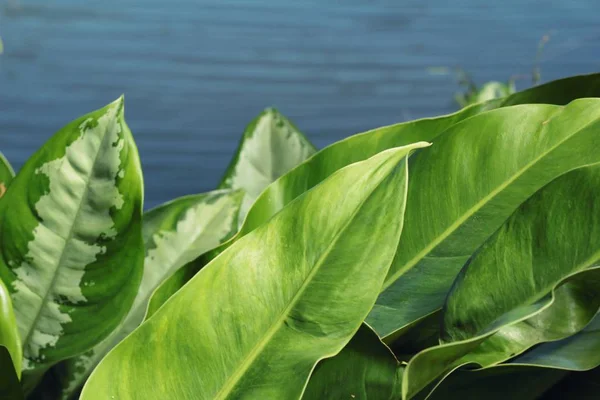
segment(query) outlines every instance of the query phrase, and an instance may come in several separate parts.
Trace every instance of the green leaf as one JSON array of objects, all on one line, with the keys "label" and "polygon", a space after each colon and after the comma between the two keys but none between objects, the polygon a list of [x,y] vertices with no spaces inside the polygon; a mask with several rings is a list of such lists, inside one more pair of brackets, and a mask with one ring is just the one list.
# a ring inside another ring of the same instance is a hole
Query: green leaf
[{"label": "green leaf", "polygon": [[144,263],[144,272],[138,292],[132,307],[124,320],[110,336],[89,351],[66,361],[57,369],[63,389],[61,394],[65,399],[81,386],[92,370],[109,351],[135,329],[143,321],[150,297],[155,288],[167,277],[184,265],[231,237],[237,230],[237,214],[244,195],[242,191],[219,190],[203,194],[186,196],[167,203],[145,213],[143,217],[143,234],[146,251]]},{"label": "green leaf", "polygon": [[[520,207],[463,268],[448,295],[444,308],[442,339],[447,342],[467,339],[476,336],[491,323],[513,308],[532,303],[547,295],[551,288],[567,276],[596,264],[600,261],[600,205],[597,201],[600,196],[600,165],[580,169],[570,172],[550,183]],[[576,309],[574,303],[560,315],[556,315],[560,324],[569,319],[569,325],[585,325],[597,311]],[[593,304],[593,298],[580,299],[582,303]],[[578,318],[587,321],[583,324]]]},{"label": "green leaf", "polygon": [[0,345],[0,400],[24,400],[24,395],[15,368],[8,349],[2,345]]},{"label": "green leaf", "polygon": [[[0,346],[8,351],[13,363],[19,377],[21,372],[22,354],[21,342],[15,317],[9,292],[1,279],[0,282]],[[4,358],[2,358],[2,362],[4,362]],[[4,371],[3,367],[0,371]]]},{"label": "green leaf", "polygon": [[[481,367],[491,366],[506,360],[512,356],[511,351],[523,351],[526,347],[542,341],[555,340],[567,337],[581,330],[592,318],[600,306],[600,293],[596,290],[600,284],[600,267],[581,271],[567,277],[555,286],[551,294],[530,305],[524,305],[509,311],[484,330],[477,336],[463,340],[444,344],[424,350],[411,359],[406,368],[403,378],[403,399],[410,399],[435,382],[442,379],[456,369],[471,364]],[[579,316],[573,323],[565,324],[565,315],[569,315],[571,306]],[[518,344],[517,350],[510,347],[514,343]],[[587,322],[584,316],[587,312]]]},{"label": "green leaf", "polygon": [[382,342],[374,331],[364,323],[351,340],[337,356],[320,361],[311,375],[309,382],[302,398],[306,400],[337,399],[354,399],[387,400],[398,398],[401,393],[402,368],[388,347]]},{"label": "green leaf", "polygon": [[[578,97],[600,96],[600,74],[563,79],[520,92],[503,99],[477,104],[450,115],[437,118],[412,121],[380,128],[350,137],[327,147],[277,180],[262,193],[251,208],[238,234],[231,240],[205,256],[190,268],[182,268],[156,290],[151,303],[155,303],[157,308],[188,281],[194,274],[219,253],[249,232],[266,222],[287,204],[325,179],[339,169],[372,156],[383,150],[423,140],[430,141],[447,131],[450,127],[484,111],[510,105],[529,103],[544,103],[565,104]],[[439,264],[429,275],[427,269],[419,268],[410,279],[402,279],[389,291],[370,315],[369,320],[380,335],[389,335],[440,309],[447,293],[457,273],[471,253],[461,255],[454,260],[429,259],[430,262]],[[444,171],[437,179],[441,180],[446,176]],[[519,117],[514,117],[511,121],[519,121]],[[433,215],[437,215],[438,210],[433,210]],[[471,134],[480,132],[479,128]],[[528,113],[522,110],[520,115]]]},{"label": "green leaf", "polygon": [[[413,389],[407,393],[413,395],[450,369],[470,362],[485,367],[502,362],[539,343],[563,339],[583,329],[592,319],[600,307],[600,269],[584,270],[600,260],[600,211],[593,205],[600,194],[600,164],[572,171],[553,181],[525,202],[479,250],[461,272],[448,296],[444,310],[444,324],[441,338],[455,343],[425,350],[410,361],[404,379]],[[521,323],[513,323],[505,317],[543,300],[553,288],[556,299],[550,308],[526,319]],[[502,327],[498,321],[510,321],[510,326]],[[499,328],[493,331],[489,325]]]},{"label": "green leaf", "polygon": [[388,151],[339,171],[328,180],[290,204],[267,223],[237,242],[201,271],[149,319],[109,353],[94,371],[83,389],[82,399],[131,398],[222,399],[229,398],[284,399],[301,397],[310,373],[319,360],[337,354],[355,333],[374,302],[395,251],[402,227],[407,178],[406,160],[411,150],[427,144],[417,144]]},{"label": "green leaf", "polygon": [[286,118],[275,109],[269,108],[264,111],[258,116],[246,127],[235,155],[230,164],[219,186],[224,189],[243,189],[246,193],[239,215],[239,225],[241,225],[250,207],[265,188],[278,178],[308,158],[316,152],[315,148],[303,134]]},{"label": "green leaf", "polygon": [[[262,191],[272,182],[310,157],[317,151],[304,135],[287,119],[276,110],[269,107],[258,116],[246,127],[235,155],[230,164],[219,186],[223,189],[241,189],[246,193],[243,200],[238,217],[238,227],[242,224],[248,210]],[[176,272],[167,280],[162,283],[152,296],[147,312],[147,319],[151,316],[176,292],[203,267],[214,258],[217,254],[210,254],[189,263]]]},{"label": "green leaf", "polygon": [[141,231],[143,188],[139,157],[130,131],[123,118],[123,98],[104,108],[86,115],[65,126],[26,162],[0,203],[0,276],[10,290],[23,347],[24,369],[35,377],[55,363],[85,351],[105,338],[119,323],[131,306],[138,288],[143,268],[143,245]]},{"label": "green leaf", "polygon": [[10,182],[14,178],[15,174],[13,169],[8,161],[0,151],[0,199],[4,195]]},{"label": "green leaf", "polygon": [[511,361],[510,364],[519,365],[526,365],[575,371],[586,371],[600,366],[600,315],[597,315],[588,326],[580,332],[568,338],[562,340],[542,344],[536,347]]},{"label": "green leaf", "polygon": [[416,154],[410,161],[411,174],[402,246],[402,251],[398,251],[385,283],[383,292],[366,321],[381,335],[385,337],[440,308],[455,277],[468,259],[506,220],[524,201],[555,178],[567,172],[600,161],[600,154],[596,150],[600,144],[600,99],[581,99],[562,107],[550,105],[524,105],[499,109],[480,114],[453,126],[435,140],[432,147]]}]

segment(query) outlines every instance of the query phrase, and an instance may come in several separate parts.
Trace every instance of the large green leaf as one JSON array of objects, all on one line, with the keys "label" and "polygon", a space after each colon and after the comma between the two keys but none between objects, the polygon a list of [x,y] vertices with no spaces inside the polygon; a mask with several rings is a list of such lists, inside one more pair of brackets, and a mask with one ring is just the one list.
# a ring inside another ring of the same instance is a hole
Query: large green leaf
[{"label": "large green leaf", "polygon": [[10,290],[23,347],[24,369],[35,375],[57,362],[85,351],[105,338],[119,323],[131,306],[138,288],[143,268],[143,248],[141,225],[143,193],[141,169],[137,150],[130,132],[123,118],[123,98],[104,108],[86,115],[65,126],[26,162],[0,203],[0,218],[3,222],[0,228],[0,276]]},{"label": "large green leaf", "polygon": [[[386,149],[422,140],[432,141],[452,126],[484,111],[511,105],[530,103],[544,103],[565,104],[579,97],[600,96],[600,74],[563,79],[520,92],[503,99],[498,99],[468,107],[456,113],[440,117],[407,122],[380,128],[350,137],[327,147],[288,173],[284,175],[266,189],[251,208],[240,231],[232,240],[206,256],[192,268],[182,269],[159,287],[155,295],[157,308],[184,284],[199,269],[208,262],[217,254],[236,240],[265,222],[291,201],[319,183],[337,170],[354,162],[360,161]],[[401,280],[402,287],[398,287],[397,293],[386,294],[390,301],[377,307],[368,319],[380,334],[392,334],[395,330],[406,326],[440,308],[446,293],[467,256],[461,254],[460,258],[447,273],[445,268],[437,268],[429,274],[423,273],[422,269],[410,279]],[[518,121],[520,117],[515,117],[511,122]]]},{"label": "large green leaf", "polygon": [[237,214],[244,195],[242,191],[221,190],[203,194],[187,196],[171,201],[145,213],[143,217],[143,234],[146,251],[144,263],[144,272],[138,292],[132,307],[124,320],[110,336],[89,351],[67,361],[56,369],[62,383],[62,397],[66,399],[81,386],[92,370],[110,350],[136,328],[143,321],[150,296],[155,288],[167,277],[179,268],[231,237],[237,230]]},{"label": "large green leaf", "polygon": [[0,197],[2,197],[6,191],[8,185],[13,178],[15,174],[13,169],[8,161],[0,151]]},{"label": "large green leaf", "polygon": [[258,116],[246,127],[235,155],[230,164],[218,188],[231,189],[243,189],[246,193],[239,215],[239,225],[241,225],[247,212],[256,199],[267,186],[315,153],[316,149],[300,131],[286,118],[273,108],[268,108]]},{"label": "large green leaf", "polygon": [[[600,284],[600,267],[579,271],[565,278],[554,287],[551,296],[546,296],[535,303],[513,309],[495,321],[478,335],[468,339],[444,344],[424,350],[411,359],[406,368],[403,378],[403,399],[410,399],[433,383],[442,379],[454,370],[463,366],[472,364],[483,367],[495,365],[537,343],[565,338],[581,330],[593,317],[600,306],[600,294],[597,289]],[[565,322],[573,313],[577,317],[567,324]]]},{"label": "large green leaf", "polygon": [[[0,346],[2,346],[8,350],[18,376],[20,376],[22,359],[22,353],[21,342],[15,317],[9,292],[1,279],[0,281]],[[3,369],[0,369],[0,374],[2,373]]]},{"label": "large green leaf", "polygon": [[453,126],[434,141],[434,145],[411,158],[411,173],[414,178],[410,180],[402,248],[397,254],[384,285],[384,290],[367,321],[382,336],[393,335],[395,331],[440,308],[455,277],[468,259],[506,220],[520,204],[553,179],[574,169],[600,161],[600,154],[596,151],[600,146],[600,99],[581,99],[562,107],[550,105],[524,105],[504,108],[480,114]]},{"label": "large green leaf", "polygon": [[407,158],[410,151],[426,144],[417,144],[385,152],[341,170],[325,182],[291,203],[267,223],[237,242],[201,271],[148,320],[112,350],[94,371],[83,389],[82,399],[132,398],[223,399],[227,398],[292,399],[301,396],[310,373],[319,360],[337,354],[352,337],[373,304],[394,254],[401,231],[407,183]]},{"label": "large green leaf", "polygon": [[248,215],[237,235],[214,251],[208,253],[196,261],[187,265],[161,284],[152,297],[148,313],[149,317],[203,267],[221,252],[242,237],[267,221],[287,204],[324,180],[337,170],[353,163],[364,160],[384,150],[405,145],[432,137],[442,132],[455,123],[486,109],[496,107],[497,103],[487,103],[473,106],[454,114],[438,118],[407,122],[381,128],[351,137],[336,143],[324,149],[277,180],[262,193],[255,204],[251,207]]},{"label": "large green leaf", "polygon": [[[505,313],[524,304],[530,304],[545,296],[565,276],[600,262],[600,204],[597,200],[600,196],[600,165],[574,170],[552,182],[522,205],[464,267],[455,282],[445,303],[442,336],[445,341],[463,340],[477,335],[490,324]],[[582,313],[571,304],[565,315],[557,315],[561,321],[570,320],[569,324],[582,325],[575,319],[580,318],[589,321],[588,309]]]},{"label": "large green leaf", "polygon": [[[428,349],[411,360],[405,376],[416,389],[422,389],[420,374],[432,378],[442,375],[450,368],[468,363],[476,363],[482,366],[489,366],[506,360],[541,342],[559,340],[578,332],[588,324],[600,307],[600,269],[586,270],[585,282],[574,284],[572,277],[568,285],[559,284],[568,276],[596,264],[600,258],[600,211],[593,205],[600,194],[600,164],[572,171],[553,181],[525,202],[483,246],[462,270],[448,297],[444,311],[443,339],[455,341],[456,345]],[[525,308],[542,299],[556,286],[556,300],[550,308],[520,323],[500,328],[490,337],[483,334],[491,324],[497,326],[506,313]],[[426,373],[416,370],[426,368]]]},{"label": "large green leaf", "polygon": [[7,348],[0,344],[0,400],[21,400],[25,398],[15,368],[11,359],[11,356]]},{"label": "large green leaf", "polygon": [[401,387],[402,369],[399,363],[390,350],[379,338],[375,332],[367,325],[363,324],[353,338],[337,356],[320,361],[311,376],[302,399],[307,400],[336,399],[353,399],[390,400],[398,398],[401,394]]}]

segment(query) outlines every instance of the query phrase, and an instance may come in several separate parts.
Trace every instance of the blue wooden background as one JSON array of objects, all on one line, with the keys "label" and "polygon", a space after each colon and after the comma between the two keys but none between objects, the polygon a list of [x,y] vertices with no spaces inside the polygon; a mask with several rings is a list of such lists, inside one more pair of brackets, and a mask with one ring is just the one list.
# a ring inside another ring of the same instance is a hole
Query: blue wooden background
[{"label": "blue wooden background", "polygon": [[4,0],[0,2],[0,33],[5,45],[5,54],[0,57],[0,148],[18,169],[32,152],[65,123],[90,110],[97,109],[125,92],[127,118],[139,146],[146,177],[146,206],[152,206],[177,196],[214,189],[230,158],[245,124],[266,106],[276,106],[294,121],[319,148],[350,134],[399,121],[450,112],[455,108],[452,97],[457,88],[454,77],[431,74],[431,66],[463,66],[479,82],[530,73],[538,42],[544,34],[552,34],[541,61],[543,80],[600,70],[600,2],[596,0],[498,1],[468,0],[346,0],[245,0]]}]

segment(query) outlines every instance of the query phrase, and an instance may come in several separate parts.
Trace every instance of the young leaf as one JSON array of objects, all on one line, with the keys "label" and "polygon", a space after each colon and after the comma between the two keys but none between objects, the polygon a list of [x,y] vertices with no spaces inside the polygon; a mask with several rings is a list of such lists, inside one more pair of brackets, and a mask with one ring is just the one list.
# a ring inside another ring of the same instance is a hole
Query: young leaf
[{"label": "young leaf", "polygon": [[[21,342],[9,292],[1,279],[0,282],[0,346],[3,346],[9,353],[16,372],[19,377],[21,372],[22,354]],[[0,376],[5,369],[2,368],[0,371]]]},{"label": "young leaf", "polygon": [[[428,141],[432,140],[452,126],[484,111],[510,105],[532,103],[542,103],[565,104],[578,97],[600,96],[600,73],[563,79],[520,92],[503,99],[473,105],[453,114],[436,118],[423,119],[384,127],[350,137],[334,144],[320,151],[266,188],[249,210],[247,217],[236,236],[195,263],[180,270],[158,288],[151,302],[151,309],[157,309],[201,268],[219,253],[249,232],[261,225],[273,216],[287,204],[306,191],[318,184],[339,169],[372,156],[383,150],[423,140]],[[433,287],[429,296],[428,288],[407,288],[407,296],[401,300],[407,307],[393,307],[391,315],[399,315],[405,310],[411,310],[410,314],[404,316],[387,327],[389,333],[422,317],[441,307],[446,292],[454,279],[457,271],[452,271],[446,276],[439,276],[440,287]],[[388,316],[382,316],[382,321],[386,320]],[[431,302],[432,297],[434,302],[433,308]]]},{"label": "young leaf", "polygon": [[[593,205],[600,194],[600,165],[577,169],[568,173],[549,184],[524,203],[482,247],[463,269],[449,294],[444,311],[443,339],[455,341],[455,345],[440,346],[426,350],[410,361],[405,377],[410,382],[413,394],[425,387],[422,377],[424,368],[432,379],[448,370],[448,364],[453,367],[468,363],[475,363],[484,367],[504,361],[539,343],[563,339],[583,329],[597,313],[600,306],[600,293],[596,290],[600,283],[600,268],[586,269],[600,260],[600,212]],[[528,318],[523,322],[504,327],[498,325],[498,321],[506,319],[505,315],[528,307],[544,298],[554,288],[555,301],[550,308]],[[489,336],[482,333],[491,331],[488,326],[500,327]],[[568,277],[583,270],[579,275]]]},{"label": "young leaf", "polygon": [[0,199],[4,195],[10,182],[14,177],[14,171],[8,161],[0,151]]},{"label": "young leaf", "polygon": [[401,387],[402,369],[399,363],[390,350],[379,338],[375,332],[366,324],[362,324],[358,331],[351,340],[337,356],[320,361],[311,375],[309,382],[302,398],[304,400],[339,399],[354,399],[387,400],[398,398],[401,394]]},{"label": "young leaf", "polygon": [[555,178],[580,167],[600,162],[600,137],[597,133],[600,128],[600,99],[581,99],[562,107],[550,105],[524,105],[499,109],[480,114],[453,126],[435,141],[436,145],[411,157],[411,173],[402,248],[397,254],[384,285],[384,290],[367,320],[380,336],[386,336],[441,307],[455,277],[468,259],[506,220],[524,201]]},{"label": "young leaf", "polygon": [[269,108],[264,111],[246,127],[235,155],[224,176],[219,187],[225,189],[243,189],[246,194],[240,210],[239,225],[241,225],[249,208],[260,194],[268,185],[315,153],[316,149],[302,133],[286,118],[275,109]]},{"label": "young leaf", "polygon": [[143,264],[143,245],[141,233],[142,195],[142,176],[138,154],[130,132],[123,118],[123,98],[82,117],[65,126],[26,162],[0,203],[0,277],[9,288],[23,346],[24,370],[35,376],[57,362],[85,351],[105,338],[117,325],[131,306],[141,279]]},{"label": "young leaf", "polygon": [[135,329],[143,321],[150,297],[155,288],[167,277],[182,266],[231,237],[237,230],[237,214],[244,195],[242,191],[221,190],[203,194],[186,196],[167,203],[145,213],[143,217],[143,234],[146,251],[144,262],[144,274],[135,300],[124,321],[104,340],[89,351],[66,361],[55,371],[62,383],[62,398],[66,399],[81,386],[92,370],[109,351]]},{"label": "young leaf", "polygon": [[374,302],[392,258],[401,232],[407,179],[406,159],[411,150],[427,144],[417,144],[388,151],[339,171],[325,182],[290,204],[268,222],[240,240],[203,269],[148,320],[109,353],[94,371],[84,387],[81,399],[131,398],[223,399],[236,398],[277,399],[300,398],[310,373],[319,360],[337,354],[355,333]]}]

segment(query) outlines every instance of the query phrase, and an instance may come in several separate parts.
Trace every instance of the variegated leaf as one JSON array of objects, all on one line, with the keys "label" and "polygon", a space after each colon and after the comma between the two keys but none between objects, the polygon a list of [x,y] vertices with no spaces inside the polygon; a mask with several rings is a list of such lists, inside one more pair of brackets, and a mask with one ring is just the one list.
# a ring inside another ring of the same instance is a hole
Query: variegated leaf
[{"label": "variegated leaf", "polygon": [[269,108],[264,111],[249,124],[245,130],[235,155],[228,168],[219,187],[227,189],[243,189],[246,193],[240,212],[238,221],[241,226],[247,212],[256,199],[265,188],[278,178],[313,155],[317,150],[307,139],[292,123],[275,109]]},{"label": "variegated leaf", "polygon": [[23,345],[24,369],[32,380],[54,363],[85,351],[106,338],[121,321],[133,302],[141,279],[144,254],[141,227],[143,192],[142,174],[137,150],[123,116],[123,97],[107,106],[73,121],[58,132],[26,162],[0,204],[0,218],[3,222],[0,228],[0,277],[9,287]]},{"label": "variegated leaf", "polygon": [[107,353],[111,349],[137,327],[143,320],[150,297],[156,287],[176,270],[231,237],[237,230],[237,214],[244,195],[242,191],[220,190],[203,194],[186,196],[167,203],[145,213],[143,219],[143,233],[146,250],[143,278],[133,306],[124,321],[109,337],[89,351],[74,358],[67,360],[56,371],[60,377],[62,389],[62,398],[67,399],[82,385],[93,369]]}]

